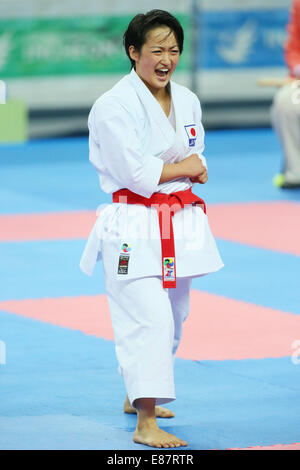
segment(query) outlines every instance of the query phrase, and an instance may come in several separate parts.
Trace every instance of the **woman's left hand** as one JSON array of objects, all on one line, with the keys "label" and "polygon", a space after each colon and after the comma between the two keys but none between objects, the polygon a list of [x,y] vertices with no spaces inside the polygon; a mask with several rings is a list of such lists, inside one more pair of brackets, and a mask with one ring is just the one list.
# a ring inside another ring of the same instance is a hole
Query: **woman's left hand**
[{"label": "woman's left hand", "polygon": [[203,184],[207,182],[208,178],[207,171],[206,167],[204,167],[204,170],[199,176],[191,178],[190,179],[192,183],[198,183]]}]

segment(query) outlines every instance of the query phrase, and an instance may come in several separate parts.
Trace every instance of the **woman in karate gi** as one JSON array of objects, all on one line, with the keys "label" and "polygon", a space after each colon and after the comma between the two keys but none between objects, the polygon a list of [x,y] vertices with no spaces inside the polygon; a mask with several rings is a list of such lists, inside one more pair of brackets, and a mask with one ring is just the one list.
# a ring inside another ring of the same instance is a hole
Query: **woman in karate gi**
[{"label": "woman in karate gi", "polygon": [[[91,275],[97,260],[102,258],[106,291],[110,309],[117,357],[128,395],[124,404],[124,412],[137,413],[137,424],[133,441],[155,447],[173,447],[186,446],[187,442],[158,428],[156,417],[172,417],[174,413],[158,405],[175,400],[173,368],[175,355],[181,338],[183,322],[189,313],[191,278],[219,270],[223,265],[209,227],[202,200],[190,192],[193,184],[207,182],[206,160],[202,154],[204,149],[204,133],[201,121],[201,110],[198,98],[190,90],[170,80],[179,60],[183,45],[183,31],[178,21],[168,13],[157,9],[134,17],[124,35],[124,46],[132,65],[131,73],[122,78],[114,87],[99,98],[92,107],[89,117],[89,133],[90,160],[98,173],[102,190],[113,195],[113,203],[102,207],[84,250],[80,265],[84,272]],[[164,206],[169,209],[171,200],[174,211],[163,223],[159,217],[159,209]],[[167,246],[163,245],[163,239],[167,239]],[[164,236],[165,227],[170,231]]]}]

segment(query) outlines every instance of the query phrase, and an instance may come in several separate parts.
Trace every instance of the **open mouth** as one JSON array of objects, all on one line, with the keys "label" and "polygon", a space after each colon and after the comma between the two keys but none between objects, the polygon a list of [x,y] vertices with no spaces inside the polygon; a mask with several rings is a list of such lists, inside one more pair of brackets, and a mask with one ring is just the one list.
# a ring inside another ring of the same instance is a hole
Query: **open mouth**
[{"label": "open mouth", "polygon": [[157,76],[162,77],[166,77],[168,75],[169,71],[169,69],[156,69],[155,72]]}]

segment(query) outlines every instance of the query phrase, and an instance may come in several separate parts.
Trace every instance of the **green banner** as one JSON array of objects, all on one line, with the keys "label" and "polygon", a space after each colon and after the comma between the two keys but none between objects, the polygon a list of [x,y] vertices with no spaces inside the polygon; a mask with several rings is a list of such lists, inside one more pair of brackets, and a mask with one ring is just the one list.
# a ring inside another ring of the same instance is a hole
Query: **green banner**
[{"label": "green banner", "polygon": [[[133,16],[96,16],[94,17],[60,18],[42,19],[18,19],[0,20],[0,79],[13,78],[62,75],[67,76],[71,75],[127,73],[130,69],[130,62],[126,55],[122,42],[123,34]],[[190,66],[191,35],[190,18],[183,14],[175,15],[183,26],[185,33],[184,51],[177,69],[181,70],[188,70]]]}]

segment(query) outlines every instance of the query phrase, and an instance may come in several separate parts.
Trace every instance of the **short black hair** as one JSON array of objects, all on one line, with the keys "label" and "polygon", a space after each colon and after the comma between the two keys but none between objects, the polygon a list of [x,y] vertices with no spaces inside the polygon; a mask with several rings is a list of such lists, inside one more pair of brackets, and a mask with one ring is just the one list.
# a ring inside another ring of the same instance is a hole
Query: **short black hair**
[{"label": "short black hair", "polygon": [[140,52],[143,45],[146,41],[146,36],[149,31],[159,26],[167,26],[174,34],[178,43],[179,50],[181,55],[183,48],[184,34],[182,26],[176,18],[168,12],[158,9],[154,9],[145,14],[138,14],[131,20],[123,36],[123,43],[127,55],[129,58],[133,69],[135,66],[135,61],[131,59],[129,52],[129,48],[132,44],[136,51]]}]

